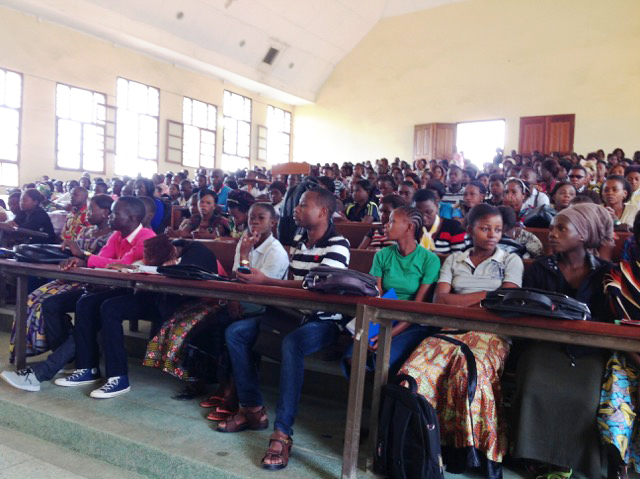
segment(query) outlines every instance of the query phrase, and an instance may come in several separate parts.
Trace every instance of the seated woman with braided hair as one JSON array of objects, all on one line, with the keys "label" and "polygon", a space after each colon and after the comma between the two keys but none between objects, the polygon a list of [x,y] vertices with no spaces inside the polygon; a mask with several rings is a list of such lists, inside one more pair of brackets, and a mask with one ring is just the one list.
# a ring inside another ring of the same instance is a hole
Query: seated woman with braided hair
[{"label": "seated woman with braided hair", "polygon": [[[503,458],[507,452],[506,422],[503,417],[500,377],[510,348],[509,339],[490,333],[444,331],[441,335],[426,338],[410,356],[400,370],[400,374],[408,374],[416,379],[419,391],[438,412],[444,461],[449,472],[462,473],[468,467],[480,467],[484,463],[488,470],[488,477],[499,477]],[[480,204],[471,209],[467,217],[467,231],[473,242],[473,247],[463,252],[456,252],[449,255],[442,266],[434,298],[435,303],[464,307],[476,307],[488,292],[500,288],[516,288],[522,285],[523,262],[515,253],[508,253],[497,246],[502,233],[502,217],[498,208],[485,204]],[[467,356],[472,353],[475,360],[476,379],[473,400],[469,402],[469,388],[473,391],[473,367],[469,370]]]},{"label": "seated woman with braided hair", "polygon": [[[396,243],[379,250],[375,255],[370,273],[377,278],[378,288],[381,294],[394,290],[398,299],[419,302],[424,302],[438,277],[440,268],[440,260],[436,255],[420,246],[418,242],[422,235],[422,214],[417,209],[407,206],[400,206],[391,213],[389,221],[385,226],[387,239]],[[425,338],[434,333],[437,328],[423,326],[400,321],[393,326],[390,359],[390,374],[393,375],[420,342]],[[345,372],[353,351],[351,346],[343,356],[343,366]],[[378,347],[378,335],[370,337],[370,350],[375,353]],[[367,365],[370,370],[374,369],[375,357],[371,357]]]},{"label": "seated woman with braided hair", "polygon": [[[523,351],[517,365],[517,389],[514,401],[514,439],[512,455],[527,460],[531,475],[549,478],[569,478],[575,468],[589,477],[600,477],[600,443],[596,422],[596,413],[600,399],[601,383],[607,357],[607,351],[558,343],[534,342]],[[553,218],[548,240],[554,254],[537,259],[525,272],[523,286],[564,294],[588,305],[594,321],[607,321],[611,316],[604,296],[603,281],[612,265],[589,252],[613,237],[613,219],[604,207],[590,203],[582,203],[563,209]]]}]

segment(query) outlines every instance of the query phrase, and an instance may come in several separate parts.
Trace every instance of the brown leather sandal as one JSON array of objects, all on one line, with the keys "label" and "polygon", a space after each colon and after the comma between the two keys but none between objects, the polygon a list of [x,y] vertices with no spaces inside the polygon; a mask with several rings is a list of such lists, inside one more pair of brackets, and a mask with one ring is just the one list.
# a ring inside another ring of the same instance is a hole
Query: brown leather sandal
[{"label": "brown leather sandal", "polygon": [[[239,409],[238,412],[226,420],[224,427],[219,425],[216,430],[220,432],[229,433],[238,432],[246,430],[262,430],[267,428],[269,424],[266,408],[262,407],[258,412],[251,412],[244,408]],[[237,420],[244,417],[245,421],[240,423]]]},{"label": "brown leather sandal", "polygon": [[[262,468],[270,470],[280,470],[286,468],[288,464],[289,458],[291,455],[291,451],[293,442],[291,437],[282,438],[274,432],[270,437],[269,447],[261,462]],[[281,463],[265,463],[265,459],[279,459]],[[279,443],[281,446],[281,450],[272,449],[272,443]]]}]

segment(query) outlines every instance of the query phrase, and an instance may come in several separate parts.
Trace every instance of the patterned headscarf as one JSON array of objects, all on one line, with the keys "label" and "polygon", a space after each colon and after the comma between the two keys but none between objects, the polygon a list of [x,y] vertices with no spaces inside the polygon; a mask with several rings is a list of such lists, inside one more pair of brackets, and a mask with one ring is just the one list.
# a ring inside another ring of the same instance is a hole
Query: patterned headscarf
[{"label": "patterned headscarf", "polygon": [[585,247],[590,249],[597,248],[603,243],[613,241],[613,219],[607,210],[602,206],[591,203],[582,203],[565,208],[556,215],[563,216],[573,225],[584,240]]}]

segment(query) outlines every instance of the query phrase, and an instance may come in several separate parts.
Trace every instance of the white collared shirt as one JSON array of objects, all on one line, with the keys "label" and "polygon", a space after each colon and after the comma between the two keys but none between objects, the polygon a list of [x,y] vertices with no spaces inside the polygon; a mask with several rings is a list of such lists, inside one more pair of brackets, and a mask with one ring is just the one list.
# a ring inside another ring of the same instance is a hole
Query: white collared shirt
[{"label": "white collared shirt", "polygon": [[[249,259],[251,267],[259,270],[268,277],[278,279],[283,279],[287,271],[289,264],[289,258],[284,248],[278,240],[271,234],[259,247],[253,248],[249,254]],[[240,258],[240,251],[241,239],[236,246],[233,268],[233,272],[238,270]]]},{"label": "white collared shirt", "polygon": [[140,223],[125,239],[128,243],[132,244],[138,234],[143,228],[142,223]]}]

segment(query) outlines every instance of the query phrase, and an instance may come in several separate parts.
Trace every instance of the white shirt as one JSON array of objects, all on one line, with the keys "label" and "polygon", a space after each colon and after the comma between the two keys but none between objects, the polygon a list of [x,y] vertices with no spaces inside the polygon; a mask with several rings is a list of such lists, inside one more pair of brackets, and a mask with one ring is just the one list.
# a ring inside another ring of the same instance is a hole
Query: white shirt
[{"label": "white shirt", "polygon": [[[251,267],[259,270],[268,277],[278,279],[283,279],[287,271],[289,264],[289,258],[284,248],[278,240],[271,234],[259,247],[253,248],[249,254],[249,259]],[[241,241],[238,241],[234,257],[233,272],[238,270],[240,258],[240,249]]]}]

